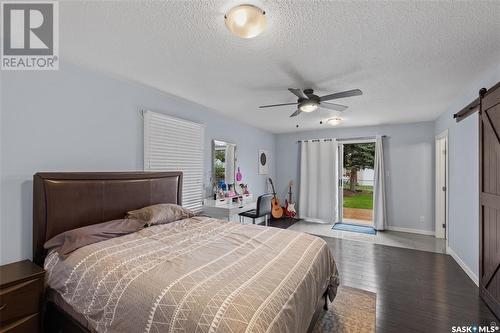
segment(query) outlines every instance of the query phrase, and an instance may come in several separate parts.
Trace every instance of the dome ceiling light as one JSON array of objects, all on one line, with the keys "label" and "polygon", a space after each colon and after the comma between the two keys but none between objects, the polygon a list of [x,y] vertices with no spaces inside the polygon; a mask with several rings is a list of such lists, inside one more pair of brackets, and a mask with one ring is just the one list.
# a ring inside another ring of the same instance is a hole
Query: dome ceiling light
[{"label": "dome ceiling light", "polygon": [[300,111],[305,112],[312,112],[317,110],[319,106],[319,104],[317,101],[311,100],[306,100],[302,102],[301,102],[298,107]]},{"label": "dome ceiling light", "polygon": [[331,126],[336,126],[340,124],[343,120],[342,118],[338,117],[334,117],[329,119],[328,118],[327,123]]},{"label": "dome ceiling light", "polygon": [[254,38],[263,32],[267,24],[265,13],[262,9],[252,5],[245,4],[243,5],[239,5],[230,9],[228,13],[224,16],[225,20],[225,24],[229,31],[235,35],[242,38]]}]

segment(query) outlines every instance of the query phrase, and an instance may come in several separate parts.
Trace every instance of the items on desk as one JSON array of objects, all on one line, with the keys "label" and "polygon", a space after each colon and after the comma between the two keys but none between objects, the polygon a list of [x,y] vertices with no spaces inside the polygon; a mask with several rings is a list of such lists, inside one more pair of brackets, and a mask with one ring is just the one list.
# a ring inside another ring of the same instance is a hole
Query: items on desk
[{"label": "items on desk", "polygon": [[226,191],[227,185],[223,182],[225,181],[219,181],[217,184],[214,180],[212,183],[213,199],[215,200],[219,199],[223,199],[226,195]]},{"label": "items on desk", "polygon": [[237,196],[242,196],[243,194],[243,188],[239,185],[238,185],[234,187],[234,190]]},{"label": "items on desk", "polygon": [[251,196],[247,184],[226,184],[222,182],[219,182],[218,185],[213,184],[213,200],[219,200],[232,199],[233,202],[239,202],[245,197]]},{"label": "items on desk", "polygon": [[239,184],[239,185],[243,192],[243,195],[248,195],[250,194],[248,190],[248,184],[244,184],[243,183]]},{"label": "items on desk", "polygon": [[225,192],[227,189],[227,184],[222,180],[220,180],[218,184],[218,188],[221,189]]},{"label": "items on desk", "polygon": [[233,190],[234,186],[233,184],[229,184],[228,186],[228,190],[226,194],[227,197],[231,198],[237,196],[235,191]]}]

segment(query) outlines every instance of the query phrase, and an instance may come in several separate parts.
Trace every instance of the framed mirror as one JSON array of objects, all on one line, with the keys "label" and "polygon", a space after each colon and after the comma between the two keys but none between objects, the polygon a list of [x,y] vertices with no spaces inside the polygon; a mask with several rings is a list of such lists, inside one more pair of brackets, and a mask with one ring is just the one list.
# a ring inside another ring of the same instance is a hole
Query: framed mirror
[{"label": "framed mirror", "polygon": [[236,144],[231,143],[219,140],[213,140],[212,150],[213,170],[213,180],[219,187],[223,184],[235,184],[236,155]]}]

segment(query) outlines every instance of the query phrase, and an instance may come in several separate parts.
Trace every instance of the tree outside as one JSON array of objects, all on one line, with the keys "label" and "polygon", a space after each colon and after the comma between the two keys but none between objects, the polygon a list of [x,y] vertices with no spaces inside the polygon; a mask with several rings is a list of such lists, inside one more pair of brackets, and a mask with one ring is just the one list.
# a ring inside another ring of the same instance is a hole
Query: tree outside
[{"label": "tree outside", "polygon": [[225,180],[225,150],[216,149],[215,152],[215,166],[214,164],[215,170],[215,179],[216,183],[218,183]]},{"label": "tree outside", "polygon": [[346,169],[349,176],[349,186],[351,192],[355,192],[358,184],[357,175],[359,170],[368,169],[373,169],[374,163],[375,143],[360,143],[358,144],[348,144],[344,145],[344,168]]}]

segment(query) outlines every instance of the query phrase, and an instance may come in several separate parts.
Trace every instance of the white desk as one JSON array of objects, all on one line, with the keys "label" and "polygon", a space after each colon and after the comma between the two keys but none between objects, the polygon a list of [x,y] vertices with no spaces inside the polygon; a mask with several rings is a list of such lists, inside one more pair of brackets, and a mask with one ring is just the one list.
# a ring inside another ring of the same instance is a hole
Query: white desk
[{"label": "white desk", "polygon": [[244,201],[239,203],[228,200],[222,202],[219,200],[209,199],[205,199],[203,205],[203,214],[216,218],[221,218],[226,219],[230,221],[232,216],[236,215],[243,212],[256,208],[256,200],[252,197],[248,197],[243,200]]}]

